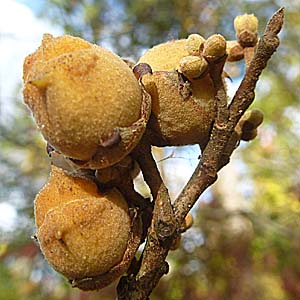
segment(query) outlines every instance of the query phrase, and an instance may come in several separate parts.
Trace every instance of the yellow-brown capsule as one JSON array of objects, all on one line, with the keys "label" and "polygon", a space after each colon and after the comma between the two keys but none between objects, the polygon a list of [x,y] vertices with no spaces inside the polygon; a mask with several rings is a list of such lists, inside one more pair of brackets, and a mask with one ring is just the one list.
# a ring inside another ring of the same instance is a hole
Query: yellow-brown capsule
[{"label": "yellow-brown capsule", "polygon": [[[31,79],[30,73],[32,70],[34,65],[37,64],[42,63],[63,54],[70,53],[79,50],[88,49],[92,47],[92,44],[80,38],[74,37],[69,35],[65,35],[55,38],[50,34],[43,34],[42,42],[38,49],[33,53],[27,56],[24,61],[23,68],[23,78],[24,82]],[[27,75],[29,77],[27,80]]]},{"label": "yellow-brown capsule", "polygon": [[[146,97],[132,71],[122,59],[108,50],[80,39],[68,36],[55,38],[47,36],[43,41],[41,47],[27,58],[24,65],[24,101],[32,111],[36,122],[40,130],[47,142],[64,155],[80,162],[81,167],[97,169],[107,167],[121,160],[130,152],[140,139],[146,127],[147,116],[142,116],[142,108]],[[150,109],[146,112],[150,116]]]},{"label": "yellow-brown capsule", "polygon": [[[189,57],[190,55],[187,49],[187,38],[180,40],[175,40],[155,46],[149,50],[140,58],[139,63],[145,63],[151,66],[152,72],[144,75],[141,80],[147,92],[151,95],[152,101],[152,114],[148,124],[149,132],[151,135],[151,144],[158,146],[163,146],[195,144],[205,145],[209,137],[212,123],[216,114],[215,90],[210,76],[207,74],[196,80],[192,78],[195,74],[189,77],[188,72],[185,74],[185,69],[180,68],[180,61],[186,62],[184,57]],[[185,76],[176,70],[181,70]],[[196,76],[200,74],[196,67],[197,72]],[[197,57],[196,62],[200,62]],[[189,62],[185,65],[189,66]]]},{"label": "yellow-brown capsule", "polygon": [[[36,197],[35,202],[35,217],[38,230],[36,235],[40,244],[41,249],[45,257],[51,266],[70,280],[79,282],[79,288],[88,289],[100,288],[110,283],[126,271],[138,247],[141,234],[141,227],[137,221],[131,219],[128,205],[121,193],[115,189],[109,190],[104,194],[100,194],[95,183],[83,178],[75,178],[66,174],[63,170],[53,166],[48,182]],[[86,278],[95,280],[84,285]]]},{"label": "yellow-brown capsule", "polygon": [[178,40],[173,40],[157,45],[150,49],[139,59],[138,64],[144,63],[149,64],[153,72],[158,71],[173,71],[179,68],[179,63],[182,58],[186,56],[190,55],[186,47],[187,43],[187,39],[182,39]]},{"label": "yellow-brown capsule", "polygon": [[[194,144],[199,144],[204,147],[209,137],[212,123],[216,115],[213,83],[208,75],[198,80],[193,80],[187,83],[180,80],[177,71],[170,72],[163,71],[159,72],[153,72],[153,74],[146,74],[142,79],[145,88],[152,98],[152,114],[148,124],[149,134],[151,133],[151,144],[158,146],[172,146]],[[191,94],[186,95],[187,91]]]}]

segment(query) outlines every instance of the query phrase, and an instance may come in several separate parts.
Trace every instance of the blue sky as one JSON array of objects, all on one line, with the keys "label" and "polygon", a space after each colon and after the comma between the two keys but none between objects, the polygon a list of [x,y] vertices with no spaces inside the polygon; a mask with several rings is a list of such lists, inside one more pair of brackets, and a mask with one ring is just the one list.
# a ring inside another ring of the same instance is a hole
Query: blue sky
[{"label": "blue sky", "polygon": [[33,11],[37,13],[41,11],[42,5],[46,2],[43,0],[16,0],[17,3],[18,1],[18,3],[26,5],[28,7]]},{"label": "blue sky", "polygon": [[55,35],[61,34],[63,32],[59,28],[55,28],[50,22],[37,18],[35,14],[27,4],[30,4],[32,8],[34,3],[41,3],[42,1],[7,0],[6,0],[0,0],[0,57],[1,61],[0,76],[0,106],[1,104],[0,116],[6,115],[9,109],[9,100],[15,92],[16,86],[22,79],[22,67],[25,56],[34,51],[40,43],[43,33],[51,33]]}]

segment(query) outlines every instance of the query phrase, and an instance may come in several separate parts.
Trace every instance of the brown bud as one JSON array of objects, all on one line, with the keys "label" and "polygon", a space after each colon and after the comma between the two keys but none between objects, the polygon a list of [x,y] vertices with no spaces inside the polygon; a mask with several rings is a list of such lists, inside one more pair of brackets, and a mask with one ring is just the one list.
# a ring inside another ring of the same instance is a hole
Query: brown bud
[{"label": "brown bud", "polygon": [[173,251],[178,249],[180,247],[181,241],[181,235],[178,235],[172,242],[170,249],[170,250],[174,250]]},{"label": "brown bud", "polygon": [[236,41],[227,41],[227,46],[226,50],[228,57],[227,56],[227,61],[232,62],[238,61],[244,58],[244,50],[242,46]]},{"label": "brown bud", "polygon": [[254,129],[258,127],[263,121],[263,112],[257,109],[253,109],[248,111],[244,114],[244,115],[241,120],[242,126],[242,130],[245,131],[249,131]]},{"label": "brown bud", "polygon": [[253,140],[257,135],[257,128],[253,129],[255,130],[247,131],[243,131],[241,137],[242,140],[247,141]]},{"label": "brown bud", "polygon": [[188,229],[192,227],[193,223],[193,216],[189,213],[188,213],[185,218],[181,227],[181,231],[184,232],[188,230]]},{"label": "brown bud", "polygon": [[253,47],[256,45],[257,41],[258,21],[256,17],[252,14],[251,15],[247,14],[245,14],[241,16],[237,16],[234,21],[234,25],[237,35],[238,40],[242,47]]}]

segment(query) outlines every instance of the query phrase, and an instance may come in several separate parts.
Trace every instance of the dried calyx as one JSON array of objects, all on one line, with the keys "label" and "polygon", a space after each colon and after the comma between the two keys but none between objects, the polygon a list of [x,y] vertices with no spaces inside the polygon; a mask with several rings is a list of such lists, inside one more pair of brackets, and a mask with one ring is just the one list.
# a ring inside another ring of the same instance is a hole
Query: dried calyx
[{"label": "dried calyx", "polygon": [[242,46],[236,41],[227,41],[226,54],[227,52],[227,61],[230,62],[236,62],[242,60],[244,57],[244,50]]},{"label": "dried calyx", "polygon": [[115,189],[111,189],[104,194],[100,194],[95,183],[86,179],[69,176],[62,170],[53,166],[48,183],[44,186],[35,199],[35,217],[38,230],[36,234],[42,251],[49,264],[56,270],[68,278],[73,285],[85,290],[90,290],[102,288],[115,280],[127,270],[135,254],[140,242],[141,234],[141,225],[139,216],[131,217],[129,212],[130,208],[121,193]]},{"label": "dried calyx", "polygon": [[81,39],[68,36],[54,38],[50,35],[45,35],[41,46],[32,54],[27,57],[24,64],[24,101],[31,109],[37,124],[44,137],[54,148],[67,157],[71,158],[83,168],[91,168],[95,169],[107,167],[119,161],[127,155],[139,141],[145,129],[150,112],[150,107],[146,102],[150,101],[149,97],[142,89],[128,65],[118,56],[99,46],[91,44]]}]

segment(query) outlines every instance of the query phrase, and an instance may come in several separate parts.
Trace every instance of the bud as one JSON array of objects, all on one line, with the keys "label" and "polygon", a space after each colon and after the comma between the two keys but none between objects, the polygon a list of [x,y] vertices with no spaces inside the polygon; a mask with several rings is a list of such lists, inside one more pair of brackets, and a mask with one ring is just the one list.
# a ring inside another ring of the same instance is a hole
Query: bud
[{"label": "bud", "polygon": [[248,141],[253,140],[257,135],[257,129],[259,125],[263,122],[263,114],[260,110],[256,109],[252,109],[252,110],[247,111],[240,120],[237,126],[237,128],[241,135],[241,140]]},{"label": "bud", "polygon": [[244,58],[244,50],[242,46],[236,41],[227,41],[227,46],[226,51],[228,56],[227,57],[227,61],[231,62],[235,62],[240,60]]},{"label": "bud", "polygon": [[245,14],[241,16],[237,16],[234,21],[234,26],[237,34],[238,41],[243,48],[248,47],[253,47],[256,45],[257,41],[258,21],[256,17],[252,14],[252,15]]},{"label": "bud", "polygon": [[192,55],[199,55],[200,53],[200,49],[203,44],[205,41],[205,40],[201,35],[197,34],[192,34],[188,36],[187,41],[186,48],[189,54]]},{"label": "bud", "polygon": [[180,60],[180,72],[182,72],[187,78],[192,79],[196,79],[200,77],[206,73],[208,69],[208,64],[206,60],[202,57],[196,56],[187,56]]},{"label": "bud", "polygon": [[243,14],[245,15],[237,16],[234,20],[234,27],[238,36],[240,34],[244,31],[247,31],[253,33],[253,34],[257,34],[258,28],[258,19],[252,14]]},{"label": "bud", "polygon": [[190,228],[191,228],[194,222],[193,220],[193,216],[189,213],[188,213],[185,218],[182,224],[181,228],[182,232],[184,232],[188,230]]},{"label": "bud", "polygon": [[257,133],[257,129],[253,129],[255,130],[247,131],[243,131],[241,137],[242,140],[245,141],[249,141],[254,139],[255,137],[256,139]]},{"label": "bud", "polygon": [[203,53],[203,55],[208,61],[213,62],[226,55],[226,42],[225,38],[221,35],[219,34],[215,34],[211,36],[204,42]]},{"label": "bud", "polygon": [[264,115],[263,114],[259,109],[254,109],[247,111],[242,118],[240,122],[242,125],[242,130],[245,131],[249,131],[255,129],[260,125],[262,124]]},{"label": "bud", "polygon": [[172,251],[176,250],[180,247],[181,243],[181,235],[178,235],[172,242],[171,247],[170,245],[170,250],[172,250]]}]

